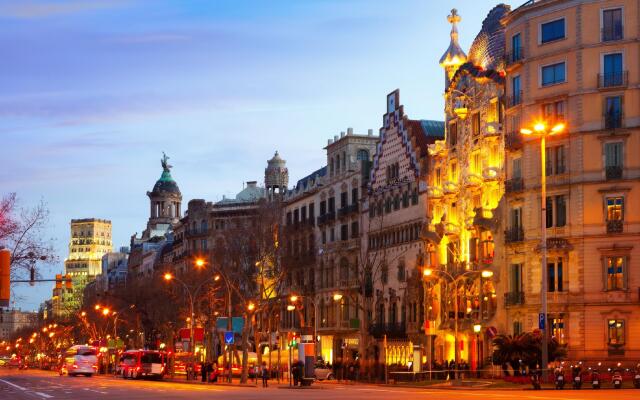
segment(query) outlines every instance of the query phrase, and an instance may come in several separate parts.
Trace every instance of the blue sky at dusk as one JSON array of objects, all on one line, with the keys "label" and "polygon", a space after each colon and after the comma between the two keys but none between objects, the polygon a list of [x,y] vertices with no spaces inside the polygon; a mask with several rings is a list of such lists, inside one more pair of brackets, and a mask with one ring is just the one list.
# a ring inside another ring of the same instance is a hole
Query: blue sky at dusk
[{"label": "blue sky at dusk", "polygon": [[[72,0],[66,1],[0,0],[0,155],[4,167],[0,169],[1,193],[16,191],[26,207],[46,200],[52,214],[49,234],[55,238],[60,258],[67,255],[70,219],[92,217],[110,219],[113,223],[114,248],[129,244],[129,236],[144,229],[149,212],[147,193],[161,174],[161,151],[166,151],[185,201],[200,197],[214,202],[241,190],[244,181],[262,180],[266,162],[277,149],[288,164],[291,184],[323,164],[326,140],[352,126],[357,134],[380,128],[387,93],[399,87],[405,110],[411,118],[442,119],[444,77],[437,61],[448,46],[450,26],[445,18],[455,6],[462,17],[459,36],[462,47],[467,49],[495,1],[369,0],[265,1]],[[15,305],[24,309],[36,309],[41,301],[51,296],[50,283],[34,287],[13,287],[20,297]],[[40,270],[46,277],[62,270],[61,264]]]}]

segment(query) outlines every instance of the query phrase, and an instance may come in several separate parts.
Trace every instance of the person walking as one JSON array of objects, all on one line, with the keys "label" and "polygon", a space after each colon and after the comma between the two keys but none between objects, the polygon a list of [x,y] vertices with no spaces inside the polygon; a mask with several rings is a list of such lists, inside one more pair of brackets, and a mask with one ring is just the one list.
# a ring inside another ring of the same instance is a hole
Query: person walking
[{"label": "person walking", "polygon": [[262,379],[262,385],[264,388],[268,387],[269,372],[266,362],[263,362],[262,365],[261,375]]}]

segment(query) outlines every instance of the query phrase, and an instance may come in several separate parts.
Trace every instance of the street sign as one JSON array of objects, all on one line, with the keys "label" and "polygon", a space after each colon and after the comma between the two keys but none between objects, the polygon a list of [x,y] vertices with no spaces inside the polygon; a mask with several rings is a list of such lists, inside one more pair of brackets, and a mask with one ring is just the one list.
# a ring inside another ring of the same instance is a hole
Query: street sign
[{"label": "street sign", "polygon": [[491,326],[487,328],[486,331],[488,337],[491,338],[495,337],[497,334],[497,328],[493,326]]},{"label": "street sign", "polygon": [[539,329],[543,330],[545,329],[546,321],[545,314],[543,313],[539,313]]},{"label": "street sign", "polygon": [[[233,332],[237,333],[241,333],[243,329],[244,325],[244,317],[232,317],[232,328]],[[228,328],[228,321],[227,317],[218,317],[216,321],[216,327],[218,331],[226,331]]]},{"label": "street sign", "polygon": [[234,344],[234,332],[225,332],[224,334],[224,338],[225,344]]}]

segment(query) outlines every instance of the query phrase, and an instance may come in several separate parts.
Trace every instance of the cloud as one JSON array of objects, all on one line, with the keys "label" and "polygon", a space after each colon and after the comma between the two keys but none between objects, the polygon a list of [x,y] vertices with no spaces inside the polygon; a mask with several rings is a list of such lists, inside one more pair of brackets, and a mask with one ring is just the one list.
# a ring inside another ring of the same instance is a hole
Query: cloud
[{"label": "cloud", "polygon": [[130,2],[123,0],[68,0],[64,1],[38,0],[21,0],[16,2],[8,4],[0,4],[0,17],[20,19],[34,19],[81,13],[100,9],[120,7]]}]

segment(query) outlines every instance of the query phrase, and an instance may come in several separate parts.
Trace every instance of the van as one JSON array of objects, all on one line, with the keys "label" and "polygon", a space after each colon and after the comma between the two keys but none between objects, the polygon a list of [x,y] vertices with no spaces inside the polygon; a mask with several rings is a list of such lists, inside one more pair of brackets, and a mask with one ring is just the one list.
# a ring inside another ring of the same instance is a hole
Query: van
[{"label": "van", "polygon": [[121,354],[117,369],[120,375],[124,378],[136,379],[145,377],[149,378],[162,379],[166,371],[166,355],[164,352],[148,350],[129,350]]},{"label": "van", "polygon": [[65,351],[62,357],[62,363],[60,369],[60,375],[66,374],[70,376],[82,375],[91,376],[97,372],[98,366],[97,352],[94,347],[83,345],[74,345]]}]

